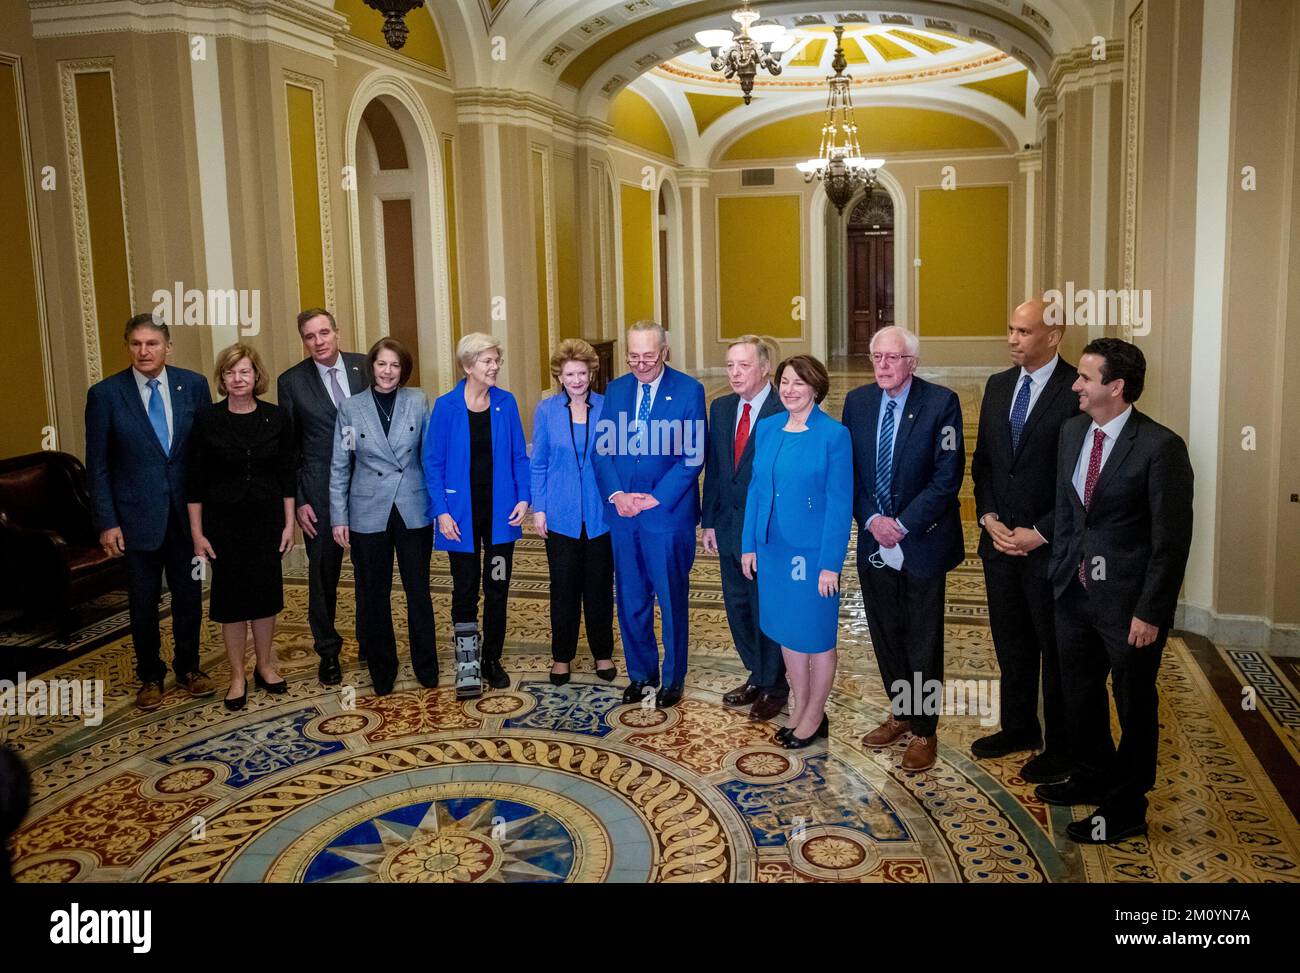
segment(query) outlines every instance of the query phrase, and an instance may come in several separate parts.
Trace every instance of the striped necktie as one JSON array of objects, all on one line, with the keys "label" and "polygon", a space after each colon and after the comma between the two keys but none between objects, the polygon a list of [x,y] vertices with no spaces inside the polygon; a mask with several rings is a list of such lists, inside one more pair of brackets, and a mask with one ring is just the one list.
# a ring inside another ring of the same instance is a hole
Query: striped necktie
[{"label": "striped necktie", "polygon": [[892,477],[892,456],[895,425],[894,413],[897,403],[891,400],[887,402],[880,429],[876,462],[875,493],[877,505],[884,516],[893,516],[891,495]]}]

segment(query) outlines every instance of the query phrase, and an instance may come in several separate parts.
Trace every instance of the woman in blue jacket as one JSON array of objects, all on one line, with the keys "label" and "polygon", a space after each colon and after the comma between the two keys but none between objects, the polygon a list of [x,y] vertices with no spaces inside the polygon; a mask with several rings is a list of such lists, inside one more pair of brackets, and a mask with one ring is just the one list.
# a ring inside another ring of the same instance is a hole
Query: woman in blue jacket
[{"label": "woman in blue jacket", "polygon": [[751,579],[757,570],[761,631],[781,645],[791,690],[788,725],[776,734],[776,739],[787,749],[804,748],[830,732],[824,708],[834,682],[839,605],[839,577],[844,561],[852,523],[853,460],[850,431],[818,408],[830,388],[826,368],[812,356],[798,355],[784,361],[776,371],[776,385],[787,414],[771,416],[757,423],[753,472],[748,490],[742,534],[741,570]]},{"label": "woman in blue jacket", "polygon": [[617,671],[613,661],[613,558],[611,542],[603,511],[605,504],[596,481],[592,461],[603,396],[589,389],[599,363],[593,347],[583,339],[565,339],[550,360],[551,373],[562,389],[558,394],[539,401],[533,422],[532,497],[535,530],[545,539],[549,572],[553,664],[549,680],[557,686],[568,683],[578,639],[580,621],[585,610],[587,635],[599,678],[612,681]]},{"label": "woman in blue jacket", "polygon": [[509,677],[500,664],[506,628],[506,611],[515,541],[523,535],[520,527],[527,512],[531,495],[529,463],[518,407],[514,396],[496,385],[502,361],[501,343],[491,335],[471,332],[459,341],[456,354],[467,377],[435,401],[424,443],[423,460],[426,481],[437,526],[434,549],[448,551],[453,584],[452,623],[477,623],[480,580],[484,597],[481,655],[482,675],[495,689],[509,686]]}]

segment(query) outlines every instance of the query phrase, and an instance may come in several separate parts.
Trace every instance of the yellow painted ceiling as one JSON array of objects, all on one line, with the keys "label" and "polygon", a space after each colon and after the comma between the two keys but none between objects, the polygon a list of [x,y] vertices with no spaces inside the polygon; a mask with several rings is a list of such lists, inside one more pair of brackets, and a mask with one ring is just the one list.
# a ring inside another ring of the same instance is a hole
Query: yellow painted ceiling
[{"label": "yellow painted ceiling", "polygon": [[915,57],[914,53],[906,49],[893,40],[883,35],[873,34],[865,38],[886,61],[900,60]]},{"label": "yellow painted ceiling", "polygon": [[[405,18],[409,31],[407,41],[398,53],[426,65],[444,71],[448,70],[443,45],[430,11],[425,8],[418,8],[409,12]],[[333,9],[349,17],[349,32],[352,36],[393,52],[382,35],[383,14],[366,6],[363,0],[335,0]]]},{"label": "yellow painted ceiling", "polygon": [[661,31],[684,24],[700,16],[728,13],[737,7],[736,0],[705,0],[705,2],[688,4],[637,20],[605,35],[575,58],[560,75],[561,82],[580,89],[602,64],[624,49]]},{"label": "yellow painted ceiling", "polygon": [[1022,71],[1006,74],[990,79],[965,83],[963,86],[989,95],[1009,105],[1021,115],[1026,113],[1028,70]]},{"label": "yellow painted ceiling", "polygon": [[[1004,148],[1005,144],[996,132],[986,126],[961,116],[935,110],[895,107],[861,107],[854,110],[863,154],[868,157],[910,152],[976,148]],[[721,157],[722,161],[776,158],[808,158],[817,155],[826,113],[819,111],[769,123],[744,135],[731,145]]]},{"label": "yellow painted ceiling", "polygon": [[611,104],[608,120],[613,129],[613,136],[674,160],[676,155],[670,133],[655,109],[644,97],[625,87],[615,98]]},{"label": "yellow painted ceiling", "polygon": [[795,56],[785,63],[793,67],[819,67],[828,45],[828,40],[819,38],[812,38],[804,45]]},{"label": "yellow painted ceiling", "polygon": [[713,122],[728,112],[744,104],[743,97],[706,94],[687,91],[685,95],[695,119],[698,133],[702,134]]},{"label": "yellow painted ceiling", "polygon": [[895,37],[906,41],[932,54],[952,49],[956,44],[901,29],[894,29],[889,32]]}]

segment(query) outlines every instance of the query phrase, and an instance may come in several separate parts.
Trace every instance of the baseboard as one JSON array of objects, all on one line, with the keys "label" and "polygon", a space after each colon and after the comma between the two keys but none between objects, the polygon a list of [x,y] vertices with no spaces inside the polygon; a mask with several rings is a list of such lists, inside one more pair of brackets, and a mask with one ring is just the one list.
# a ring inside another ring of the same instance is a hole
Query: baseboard
[{"label": "baseboard", "polygon": [[1204,636],[1217,644],[1263,649],[1275,656],[1300,657],[1300,625],[1274,623],[1261,616],[1218,614],[1202,607],[1180,602],[1175,619],[1175,627]]}]

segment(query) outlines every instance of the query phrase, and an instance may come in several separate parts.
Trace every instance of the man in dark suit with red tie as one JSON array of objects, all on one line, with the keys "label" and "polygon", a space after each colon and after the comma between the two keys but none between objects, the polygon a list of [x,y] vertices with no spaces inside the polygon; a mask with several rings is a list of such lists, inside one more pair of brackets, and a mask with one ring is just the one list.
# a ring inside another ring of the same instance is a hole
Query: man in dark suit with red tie
[{"label": "man in dark suit with red tie", "polygon": [[[986,759],[1044,747],[1021,768],[1022,779],[1033,784],[1059,782],[1069,777],[1064,702],[1053,613],[1052,586],[1048,575],[1055,509],[1056,455],[1061,424],[1078,413],[1077,396],[1070,392],[1077,370],[1057,354],[1066,327],[1045,323],[1046,303],[1035,298],[1016,307],[1009,322],[1008,341],[1013,367],[990,377],[981,403],[978,437],[971,465],[978,521],[983,529],[978,548],[984,570],[991,631],[1001,675],[1001,729],[972,743],[973,756]],[[1038,714],[1040,672],[1044,710],[1041,727]]]},{"label": "man in dark suit with red tie", "polygon": [[[1083,413],[1062,425],[1058,453],[1056,501],[1051,566],[1073,770],[1068,782],[1039,785],[1035,793],[1049,805],[1096,805],[1091,816],[1067,825],[1067,836],[1080,843],[1114,843],[1146,832],[1147,793],[1155,784],[1159,732],[1157,679],[1162,653],[1174,615],[1190,549],[1193,514],[1193,474],[1186,445],[1178,435],[1132,407],[1143,391],[1146,363],[1138,346],[1115,338],[1099,338],[1084,347],[1074,387]],[[1118,749],[1111,738],[1106,676],[1111,676],[1121,732]]]},{"label": "man in dark suit with red tie", "polygon": [[726,706],[750,708],[750,718],[766,722],[779,713],[789,696],[780,645],[760,632],[757,580],[746,578],[741,568],[741,534],[755,449],[753,431],[760,419],[785,410],[771,384],[775,353],[772,340],[747,334],[730,343],[725,364],[733,392],[712,402],[709,419],[711,434],[706,460],[701,516],[703,549],[718,554],[725,609],[734,644],[749,675],[744,683],[722,696]]}]

